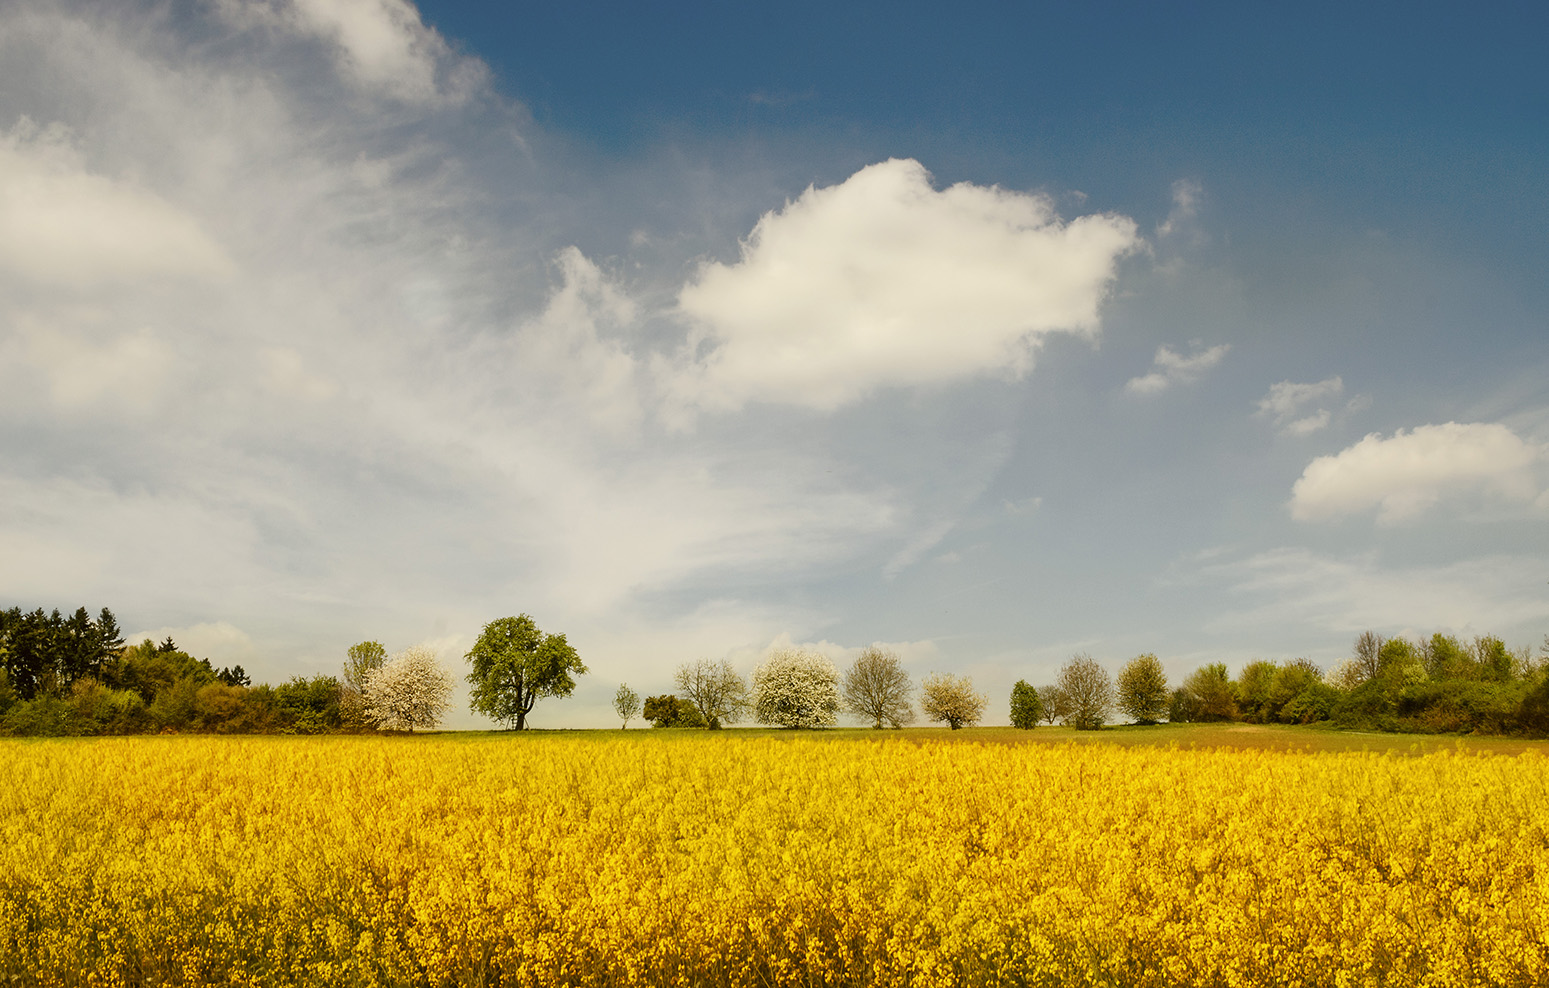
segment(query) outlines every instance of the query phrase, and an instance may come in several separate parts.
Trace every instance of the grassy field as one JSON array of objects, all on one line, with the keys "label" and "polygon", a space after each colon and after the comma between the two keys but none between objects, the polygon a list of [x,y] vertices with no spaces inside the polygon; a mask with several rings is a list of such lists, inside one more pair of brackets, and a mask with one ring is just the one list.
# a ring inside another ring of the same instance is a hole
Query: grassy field
[{"label": "grassy field", "polygon": [[[1261,725],[1234,723],[1204,724],[1162,724],[1147,726],[1113,726],[1095,732],[1047,726],[1025,731],[1009,727],[975,727],[954,731],[936,727],[881,731],[861,727],[799,732],[766,728],[733,727],[726,730],[722,736],[745,738],[756,737],[831,741],[895,739],[921,743],[1035,744],[1039,745],[1084,744],[1171,747],[1200,750],[1216,748],[1310,753],[1327,752],[1364,752],[1421,755],[1444,751],[1477,754],[1516,755],[1531,752],[1549,754],[1549,740],[1481,736],[1431,735],[1344,731],[1325,726]],[[630,731],[531,731],[528,736],[563,736],[606,738],[625,733],[631,738],[646,733],[666,739],[685,739],[715,736],[700,729],[641,730],[638,726]],[[436,736],[470,740],[512,736],[510,732],[456,732]]]}]

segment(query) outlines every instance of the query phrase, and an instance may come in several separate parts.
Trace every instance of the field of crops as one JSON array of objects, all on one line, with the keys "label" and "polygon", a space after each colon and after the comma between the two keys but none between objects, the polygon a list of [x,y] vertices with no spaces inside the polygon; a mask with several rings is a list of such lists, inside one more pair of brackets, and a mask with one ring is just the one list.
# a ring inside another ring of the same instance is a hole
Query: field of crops
[{"label": "field of crops", "polygon": [[0,743],[0,983],[27,985],[1339,985],[1542,985],[1549,980],[1549,759],[1539,756],[1317,754],[1086,745],[935,744],[894,738],[852,740],[601,732],[564,736],[252,738],[157,737]]}]

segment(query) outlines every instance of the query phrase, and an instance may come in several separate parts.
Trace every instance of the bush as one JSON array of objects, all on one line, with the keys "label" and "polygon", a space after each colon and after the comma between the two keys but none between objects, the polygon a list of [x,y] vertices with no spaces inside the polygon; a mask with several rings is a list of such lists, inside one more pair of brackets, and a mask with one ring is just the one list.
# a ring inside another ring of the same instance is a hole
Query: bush
[{"label": "bush", "polygon": [[1531,691],[1528,683],[1485,680],[1446,680],[1421,683],[1406,689],[1396,700],[1396,711],[1406,729],[1434,732],[1508,734],[1524,729],[1521,713]]},{"label": "bush", "polygon": [[694,705],[671,694],[646,698],[642,715],[656,728],[704,728],[706,723]]},{"label": "bush", "polygon": [[[274,689],[274,701],[282,722],[282,730],[299,734],[315,734],[337,729],[343,724],[341,683],[334,676],[320,675],[310,678],[297,676]],[[208,695],[211,702],[229,706],[231,697],[219,696],[212,691]],[[218,684],[212,684],[213,689],[224,689]]]},{"label": "bush", "polygon": [[1280,708],[1278,719],[1285,723],[1305,724],[1329,720],[1342,694],[1338,689],[1320,681],[1309,684]]},{"label": "bush", "polygon": [[44,694],[30,701],[20,701],[12,705],[0,720],[0,732],[10,735],[25,736],[70,736],[82,733],[82,725],[72,705],[59,698]]}]

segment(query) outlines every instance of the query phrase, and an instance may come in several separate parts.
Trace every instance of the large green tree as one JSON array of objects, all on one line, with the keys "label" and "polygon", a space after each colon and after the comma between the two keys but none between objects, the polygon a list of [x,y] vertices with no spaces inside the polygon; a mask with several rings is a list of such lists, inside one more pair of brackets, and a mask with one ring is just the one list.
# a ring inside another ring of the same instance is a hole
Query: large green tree
[{"label": "large green tree", "polygon": [[1011,726],[1021,729],[1033,729],[1044,716],[1044,706],[1038,691],[1024,680],[1019,680],[1012,688],[1010,699]]},{"label": "large green tree", "polygon": [[576,686],[571,674],[585,674],[587,670],[575,650],[567,642],[563,634],[543,634],[530,615],[522,615],[498,619],[487,624],[473,647],[466,655],[473,667],[466,680],[472,685],[471,706],[473,710],[519,730],[525,729],[527,716],[539,698],[570,696]]}]

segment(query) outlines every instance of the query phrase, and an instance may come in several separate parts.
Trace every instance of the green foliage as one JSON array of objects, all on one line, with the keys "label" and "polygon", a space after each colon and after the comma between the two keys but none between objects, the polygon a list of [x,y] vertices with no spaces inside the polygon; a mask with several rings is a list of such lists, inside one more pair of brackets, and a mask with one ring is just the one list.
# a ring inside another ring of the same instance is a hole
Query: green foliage
[{"label": "green foliage", "polygon": [[646,698],[642,715],[657,728],[704,728],[707,723],[694,705],[671,694]]},{"label": "green foliage", "polygon": [[[1321,671],[1317,665],[1306,659],[1296,659],[1277,668],[1263,707],[1264,722],[1306,723],[1327,718],[1327,708],[1339,694],[1324,683]],[[1319,709],[1325,710],[1322,716],[1315,715]],[[1294,703],[1295,710],[1289,709]]]},{"label": "green foliage", "polygon": [[1024,680],[1019,680],[1012,688],[1010,699],[1010,715],[1012,726],[1021,729],[1033,729],[1044,716],[1044,709],[1038,691]]},{"label": "green foliage", "polygon": [[1240,672],[1235,687],[1238,715],[1249,722],[1262,723],[1274,718],[1267,709],[1270,705],[1270,696],[1278,668],[1274,662],[1255,660],[1247,663]]},{"label": "green foliage", "polygon": [[376,641],[367,640],[348,647],[341,680],[341,716],[345,724],[355,727],[370,726],[365,713],[366,704],[364,687],[368,676],[385,663],[387,655],[384,645]]},{"label": "green foliage", "polygon": [[81,733],[81,726],[72,705],[65,700],[46,694],[29,701],[23,700],[16,703],[0,718],[0,732],[10,735],[27,736],[69,736]]},{"label": "green foliage", "polygon": [[1154,654],[1147,653],[1134,657],[1121,671],[1117,681],[1117,707],[1136,723],[1144,725],[1155,724],[1169,711],[1170,697],[1166,675],[1159,660]]},{"label": "green foliage", "polygon": [[1173,723],[1191,723],[1200,720],[1200,708],[1199,703],[1192,692],[1181,687],[1172,691],[1169,702],[1168,713],[1168,722]]},{"label": "green foliage", "polygon": [[23,700],[31,700],[43,694],[65,696],[74,682],[83,677],[99,677],[103,668],[123,646],[116,619],[110,610],[103,608],[94,620],[83,606],[66,618],[56,609],[47,614],[40,608],[26,614],[17,606],[0,613],[0,663],[16,696]]},{"label": "green foliage", "polygon": [[1464,647],[1456,637],[1436,632],[1420,649],[1421,660],[1430,678],[1439,680],[1446,679],[1471,678],[1473,662]]},{"label": "green foliage", "polygon": [[[341,707],[341,687],[338,679],[332,676],[319,675],[309,678],[298,676],[273,689],[273,702],[279,717],[280,728],[287,733],[306,734],[318,734],[339,728],[343,722]],[[221,703],[220,695],[210,691],[204,695],[211,704]]]},{"label": "green foliage", "polygon": [[192,676],[186,676],[178,679],[159,691],[149,705],[150,718],[154,727],[163,731],[180,731],[194,729],[198,725],[194,722],[197,715],[197,695],[200,687],[207,684]]},{"label": "green foliage", "polygon": [[1309,684],[1284,704],[1280,709],[1277,719],[1283,723],[1306,724],[1329,720],[1342,695],[1338,689],[1319,680]]},{"label": "green foliage", "polygon": [[466,657],[473,665],[467,680],[472,686],[471,705],[473,710],[518,730],[525,729],[527,716],[539,698],[547,696],[563,697],[573,694],[575,684],[571,674],[585,674],[587,670],[575,650],[567,643],[563,634],[544,635],[529,615],[497,619],[487,624]]},{"label": "green foliage", "polygon": [[[1518,713],[1518,721],[1525,732],[1538,736],[1549,735],[1549,675],[1540,674],[1537,682],[1530,685],[1519,706]],[[1549,652],[1549,638],[1546,638],[1545,650]]]},{"label": "green foliage", "polygon": [[179,649],[169,639],[158,645],[147,639],[139,644],[125,649],[114,660],[105,666],[102,678],[105,684],[114,689],[128,689],[136,691],[147,705],[153,705],[158,697],[182,679],[192,680],[194,692],[200,686],[217,681],[217,674],[207,659],[198,659]]},{"label": "green foliage", "polygon": [[1184,680],[1183,689],[1188,695],[1193,714],[1192,721],[1207,722],[1233,720],[1238,716],[1236,687],[1230,678],[1225,663],[1211,663],[1198,669]]},{"label": "green foliage", "polygon": [[639,695],[626,684],[620,684],[613,701],[614,710],[622,720],[622,727],[626,728],[629,721],[641,713],[641,703]]}]

